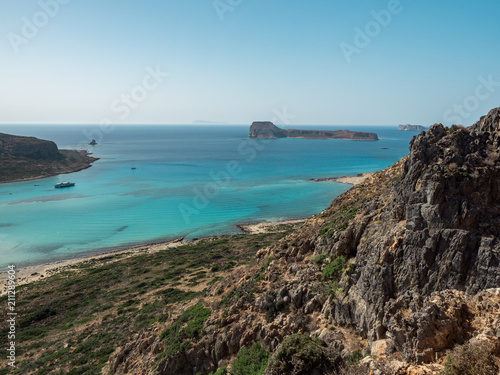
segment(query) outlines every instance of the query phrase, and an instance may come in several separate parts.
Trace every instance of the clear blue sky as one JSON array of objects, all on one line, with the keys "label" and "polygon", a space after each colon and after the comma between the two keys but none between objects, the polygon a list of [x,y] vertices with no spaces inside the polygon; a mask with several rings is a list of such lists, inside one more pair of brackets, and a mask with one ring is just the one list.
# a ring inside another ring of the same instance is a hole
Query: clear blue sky
[{"label": "clear blue sky", "polygon": [[[0,123],[97,123],[103,119],[118,123],[191,123],[196,120],[217,121],[239,124],[275,118],[277,111],[295,115],[290,124],[379,125],[406,123],[423,124],[458,122],[468,125],[493,107],[500,106],[500,83],[478,89],[483,83],[479,78],[500,82],[499,14],[500,1],[403,0],[382,1],[374,0],[345,1],[253,0],[60,0],[22,1],[0,0]],[[170,73],[168,77],[160,77],[157,82],[148,77],[148,67]],[[356,28],[372,34],[371,40],[355,43]],[[341,47],[342,43],[358,49],[347,60]],[[372,12],[391,12],[391,19],[376,20]],[[125,101],[123,95],[131,95],[133,89],[137,100]],[[459,110],[452,106],[465,103],[467,108]],[[145,77],[148,90],[141,86]],[[26,20],[38,30],[26,26]]]}]

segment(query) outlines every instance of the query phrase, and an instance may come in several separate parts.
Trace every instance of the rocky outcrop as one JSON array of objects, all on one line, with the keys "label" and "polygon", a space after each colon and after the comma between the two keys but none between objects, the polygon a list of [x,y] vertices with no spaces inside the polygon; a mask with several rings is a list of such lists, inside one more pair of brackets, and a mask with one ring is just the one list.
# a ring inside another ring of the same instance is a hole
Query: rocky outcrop
[{"label": "rocky outcrop", "polygon": [[379,139],[376,133],[345,130],[326,131],[320,130],[308,130],[286,129],[282,129],[276,126],[271,122],[254,122],[251,126],[249,132],[249,137],[254,138],[263,138],[267,139],[276,138],[295,138],[318,139],[335,139],[358,140],[369,140],[374,141]]},{"label": "rocky outcrop", "polygon": [[87,152],[83,151],[69,150],[59,150],[57,146],[54,142],[31,137],[16,136],[0,133],[0,182],[8,182],[39,178],[51,176],[63,173],[69,173],[90,167],[91,163],[98,159],[89,156]]},{"label": "rocky outcrop", "polygon": [[[257,341],[268,351],[274,352],[287,336],[297,333],[305,333],[324,342],[345,358],[356,350],[373,356],[365,361],[374,371],[379,361],[388,360],[395,369],[392,374],[437,374],[448,350],[461,343],[485,342],[495,355],[500,355],[500,163],[500,109],[495,109],[471,127],[433,125],[428,131],[413,138],[408,156],[386,169],[377,173],[334,200],[329,208],[309,219],[300,229],[276,243],[257,252],[261,263],[250,269],[238,268],[230,277],[208,288],[204,300],[213,312],[205,324],[206,335],[192,347],[175,356],[161,360],[154,374],[180,374],[207,373],[228,364],[240,348]],[[122,361],[115,368],[115,374],[142,373],[136,357],[154,359],[153,350],[140,354],[137,344],[113,354]],[[151,348],[162,349],[158,337],[154,336]]]},{"label": "rocky outcrop", "polygon": [[401,124],[398,126],[398,130],[403,131],[417,131],[417,132],[426,130],[426,127],[425,127],[421,125],[413,125],[407,124],[405,125]]}]

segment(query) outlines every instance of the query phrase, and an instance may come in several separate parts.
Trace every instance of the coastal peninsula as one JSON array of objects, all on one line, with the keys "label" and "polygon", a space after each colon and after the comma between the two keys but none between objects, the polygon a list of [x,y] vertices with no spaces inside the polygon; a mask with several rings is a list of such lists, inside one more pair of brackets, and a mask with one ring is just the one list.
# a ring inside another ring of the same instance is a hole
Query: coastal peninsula
[{"label": "coastal peninsula", "polygon": [[345,130],[334,130],[330,131],[320,130],[309,130],[287,129],[282,129],[276,126],[272,122],[266,121],[268,122],[253,122],[249,131],[249,137],[254,138],[268,139],[277,138],[294,138],[317,139],[333,139],[356,140],[364,140],[375,141],[379,139],[376,133]]},{"label": "coastal peninsula", "polygon": [[89,156],[88,152],[81,150],[59,150],[57,146],[54,142],[31,137],[19,136],[0,133],[0,183],[20,181],[34,179],[75,172],[90,167],[92,163],[99,159]]}]

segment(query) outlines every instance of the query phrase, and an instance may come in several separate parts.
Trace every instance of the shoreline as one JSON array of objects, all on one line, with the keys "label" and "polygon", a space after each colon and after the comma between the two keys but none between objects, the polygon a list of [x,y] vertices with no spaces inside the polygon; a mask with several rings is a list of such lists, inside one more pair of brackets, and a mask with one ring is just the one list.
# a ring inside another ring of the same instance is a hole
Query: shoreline
[{"label": "shoreline", "polygon": [[[23,266],[16,268],[16,285],[19,286],[36,282],[44,278],[66,271],[76,270],[80,266],[85,263],[93,264],[98,263],[103,264],[117,262],[115,261],[142,254],[150,254],[163,250],[193,243],[218,236],[205,236],[205,237],[184,241],[185,236],[170,240],[157,242],[132,245],[125,247],[113,248],[97,250],[92,254],[87,254],[73,258],[46,262],[38,264]],[[302,223],[309,219],[309,217],[299,219],[295,218],[278,221],[268,221],[252,222],[241,224],[236,224],[236,227],[245,234],[260,234],[279,230],[278,226],[287,225],[292,225]],[[368,172],[366,173],[361,173],[355,176],[348,176],[329,178],[309,179],[312,181],[320,182],[331,181],[353,185],[353,186],[361,183],[376,172]],[[0,289],[0,296],[6,294],[8,277],[7,270],[0,272],[0,282],[2,286]]]}]

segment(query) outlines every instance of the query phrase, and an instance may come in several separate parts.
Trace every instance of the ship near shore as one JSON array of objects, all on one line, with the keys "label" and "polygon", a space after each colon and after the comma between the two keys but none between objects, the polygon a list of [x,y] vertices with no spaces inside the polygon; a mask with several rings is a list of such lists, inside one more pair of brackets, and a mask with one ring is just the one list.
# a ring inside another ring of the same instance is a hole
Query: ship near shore
[{"label": "ship near shore", "polygon": [[253,122],[249,131],[249,137],[254,138],[268,139],[277,138],[294,138],[317,139],[333,139],[356,140],[363,140],[374,141],[378,140],[377,134],[372,132],[365,132],[345,130],[309,130],[287,129],[282,129],[274,125],[273,122],[265,121],[263,122]]}]

